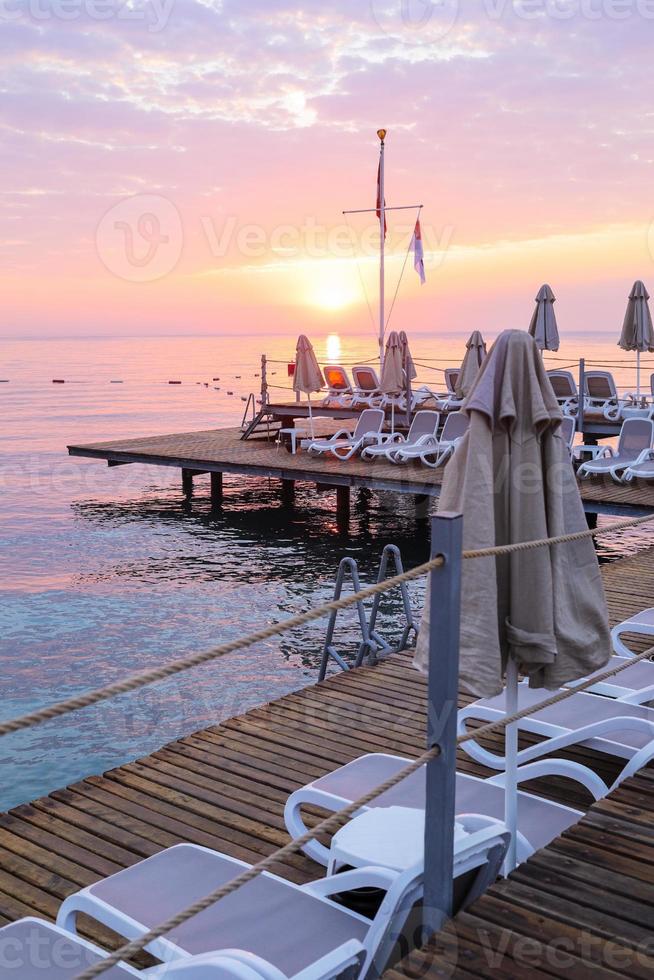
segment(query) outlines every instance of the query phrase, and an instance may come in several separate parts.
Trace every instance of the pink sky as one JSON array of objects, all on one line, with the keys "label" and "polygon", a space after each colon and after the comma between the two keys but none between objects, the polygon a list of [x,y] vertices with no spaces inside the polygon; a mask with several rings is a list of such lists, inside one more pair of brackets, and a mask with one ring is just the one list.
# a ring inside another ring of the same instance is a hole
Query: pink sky
[{"label": "pink sky", "polygon": [[[538,286],[547,280],[555,290],[560,330],[618,333],[630,285],[637,277],[654,286],[651,188],[654,124],[650,83],[654,0],[360,0],[305,0],[139,0],[129,9],[121,0],[1,0],[2,68],[2,171],[0,244],[4,335],[283,332],[369,329],[364,287],[375,307],[374,219],[353,217],[349,232],[340,211],[374,204],[379,125],[387,127],[387,204],[421,203],[428,282],[421,288],[409,261],[394,314],[397,328],[454,332],[527,325]],[[415,216],[407,212],[390,217],[387,291],[394,292]]]}]

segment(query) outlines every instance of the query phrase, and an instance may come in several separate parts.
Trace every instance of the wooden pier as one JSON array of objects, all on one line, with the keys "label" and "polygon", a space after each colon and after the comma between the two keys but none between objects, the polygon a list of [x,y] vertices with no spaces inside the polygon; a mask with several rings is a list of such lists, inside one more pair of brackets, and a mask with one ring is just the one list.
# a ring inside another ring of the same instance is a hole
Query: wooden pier
[{"label": "wooden pier", "polygon": [[[311,457],[305,451],[293,455],[284,448],[262,438],[243,440],[240,428],[225,428],[69,446],[69,455],[107,461],[110,466],[139,463],[181,470],[184,493],[191,494],[195,476],[211,473],[211,492],[214,503],[221,503],[223,474],[247,477],[270,477],[285,481],[287,487],[299,481],[339,488],[339,506],[346,507],[350,488],[361,488],[418,496],[439,497],[443,470],[433,470],[419,463],[398,465],[382,461],[367,461],[357,458],[342,462],[331,456]],[[607,477],[580,482],[580,490],[587,513],[632,516],[650,513],[654,508],[654,484],[641,483],[622,487]],[[335,423],[321,420],[317,422],[320,432],[333,431]]]},{"label": "wooden pier", "polygon": [[[98,776],[94,776],[0,815],[0,925],[29,914],[53,919],[63,898],[73,891],[180,841],[192,841],[253,863],[288,841],[283,819],[284,802],[294,789],[365,752],[383,751],[415,757],[425,746],[426,683],[405,655],[396,655],[379,665],[341,674],[166,745],[156,752]],[[653,950],[646,951],[654,921],[654,768],[627,781],[607,799],[592,806],[584,820],[489,891],[465,916],[459,916],[428,951],[414,954],[396,967],[391,980],[408,977],[552,976],[550,966],[528,971],[517,952],[519,938],[567,938],[573,943],[573,967],[566,976],[584,978],[651,975]],[[654,602],[654,553],[653,549],[602,567],[613,623]],[[584,790],[569,781],[553,777],[528,787],[533,791],[584,810],[590,801]],[[582,747],[562,754],[590,765],[607,781],[613,780],[621,767],[613,759]],[[294,856],[276,867],[277,872],[299,883],[324,872],[304,856]],[[607,969],[601,965],[613,948],[631,955],[628,967]],[[582,970],[578,946],[587,934],[593,938],[593,962]],[[486,776],[487,772],[460,751],[459,768],[464,771]],[[490,951],[501,965],[489,970],[483,957]],[[114,939],[90,927],[90,934],[111,945]],[[499,741],[491,736],[484,743],[497,749]]]}]

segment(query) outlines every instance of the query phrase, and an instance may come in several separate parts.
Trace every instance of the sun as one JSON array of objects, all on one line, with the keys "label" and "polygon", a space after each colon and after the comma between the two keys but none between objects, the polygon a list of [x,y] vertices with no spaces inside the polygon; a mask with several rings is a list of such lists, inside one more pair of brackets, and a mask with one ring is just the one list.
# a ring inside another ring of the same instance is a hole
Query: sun
[{"label": "sun", "polygon": [[360,298],[360,290],[352,275],[352,270],[342,263],[322,264],[307,271],[307,282],[304,294],[307,303],[325,310],[332,311],[339,310],[359,302]]}]

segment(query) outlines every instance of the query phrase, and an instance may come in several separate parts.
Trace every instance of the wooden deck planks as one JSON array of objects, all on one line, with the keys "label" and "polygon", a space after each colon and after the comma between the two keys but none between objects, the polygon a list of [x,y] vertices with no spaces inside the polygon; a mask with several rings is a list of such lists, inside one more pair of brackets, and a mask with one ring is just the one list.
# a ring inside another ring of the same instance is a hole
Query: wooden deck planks
[{"label": "wooden deck planks", "polygon": [[[70,455],[122,462],[138,462],[201,471],[215,471],[250,476],[267,475],[283,479],[378,489],[402,493],[438,495],[442,477],[442,470],[430,470],[420,464],[399,466],[378,460],[366,461],[356,458],[343,462],[330,457],[310,457],[306,452],[293,455],[260,438],[242,441],[240,428],[225,428],[68,446]],[[621,487],[609,478],[595,478],[580,482],[581,496],[589,509],[607,507],[654,509],[654,485],[643,482]],[[321,419],[317,424],[324,427],[326,423]],[[329,432],[335,423],[327,423]]]},{"label": "wooden deck planks", "polygon": [[[283,820],[284,801],[293,789],[367,751],[385,751],[414,757],[424,746],[426,685],[406,655],[398,655],[375,667],[332,676],[321,686],[312,686],[164,746],[150,755],[82,781],[0,815],[0,924],[30,913],[53,918],[62,899],[72,891],[180,841],[193,841],[253,863],[288,841]],[[654,771],[646,770],[590,810],[582,822],[492,890],[426,952],[415,953],[394,972],[403,975],[510,976],[525,975],[523,939],[564,935],[579,944],[580,929],[631,953],[654,925],[654,903],[649,896],[654,874]],[[648,605],[654,595],[654,550],[603,567],[612,622],[622,617],[627,604]],[[567,780],[540,780],[533,790],[584,810],[589,798]],[[646,972],[610,971],[598,946],[587,964],[575,945],[573,976],[591,976],[643,976]],[[299,883],[322,872],[309,859],[296,854],[278,865],[278,872]],[[607,780],[612,780],[619,768],[614,760],[580,747],[565,754],[593,766]],[[483,775],[485,770],[460,751],[460,769]],[[528,976],[562,975],[549,965],[535,966]],[[501,953],[499,967],[488,973],[488,951]],[[498,749],[498,739],[491,735],[483,743]]]}]

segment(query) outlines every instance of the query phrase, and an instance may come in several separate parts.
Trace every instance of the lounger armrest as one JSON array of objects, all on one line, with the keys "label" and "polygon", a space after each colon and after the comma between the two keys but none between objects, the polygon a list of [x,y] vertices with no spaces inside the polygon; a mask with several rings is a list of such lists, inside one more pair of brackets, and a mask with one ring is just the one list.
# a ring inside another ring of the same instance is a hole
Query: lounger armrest
[{"label": "lounger armrest", "polygon": [[375,888],[387,891],[394,884],[398,877],[398,873],[387,868],[372,866],[367,866],[362,868],[354,869],[312,881],[301,887],[305,890],[316,896],[327,898],[333,895],[361,888]]},{"label": "lounger armrest", "polygon": [[[191,965],[195,968],[206,968],[207,974],[219,976],[218,971],[222,967],[222,975],[231,980],[262,980],[286,980],[286,975],[271,963],[258,955],[239,949],[221,949],[212,952],[181,957],[175,961],[169,962],[146,972],[153,980],[176,980],[178,973],[180,978],[185,975]],[[330,975],[320,973],[315,980]],[[205,975],[204,970],[198,970],[198,977]]]},{"label": "lounger armrest", "polygon": [[627,694],[623,695],[617,698],[619,702],[627,704],[640,705],[645,705],[650,702],[654,702],[654,685],[649,685]]},{"label": "lounger armrest", "polygon": [[355,967],[353,975],[357,975],[365,960],[366,952],[362,944],[355,940],[348,940],[298,973],[293,976],[293,980],[329,980],[342,974],[350,968]]},{"label": "lounger armrest", "polygon": [[330,438],[329,436],[329,441],[335,441],[342,438],[350,438],[352,435],[352,430],[347,428],[341,428],[334,433]]},{"label": "lounger armrest", "polygon": [[[610,790],[607,784],[590,768],[574,761],[553,758],[540,760],[522,765],[518,768],[516,778],[517,784],[541,777],[558,776],[569,778],[583,785],[596,800],[604,798]],[[506,779],[506,773],[501,773],[488,779],[489,783],[505,787]]]},{"label": "lounger armrest", "polygon": [[642,450],[639,456],[629,465],[634,466],[646,462],[654,458],[654,450],[650,448]]}]

